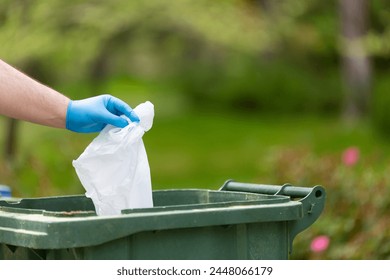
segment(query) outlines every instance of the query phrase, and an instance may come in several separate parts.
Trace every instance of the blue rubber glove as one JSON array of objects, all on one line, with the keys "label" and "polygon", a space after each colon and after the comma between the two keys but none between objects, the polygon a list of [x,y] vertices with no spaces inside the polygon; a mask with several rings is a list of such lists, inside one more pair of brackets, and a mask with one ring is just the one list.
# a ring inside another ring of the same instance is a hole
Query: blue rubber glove
[{"label": "blue rubber glove", "polygon": [[139,122],[139,118],[128,104],[117,98],[107,94],[81,100],[74,101],[70,101],[67,109],[66,122],[66,128],[71,131],[84,133],[99,132],[108,124],[122,128],[128,125],[128,121],[120,116],[123,115],[127,116],[132,122]]}]

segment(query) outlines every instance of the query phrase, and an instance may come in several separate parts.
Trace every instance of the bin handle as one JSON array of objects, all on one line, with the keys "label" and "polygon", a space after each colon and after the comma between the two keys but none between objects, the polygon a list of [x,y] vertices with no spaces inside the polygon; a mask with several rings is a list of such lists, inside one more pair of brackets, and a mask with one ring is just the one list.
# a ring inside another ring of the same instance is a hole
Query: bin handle
[{"label": "bin handle", "polygon": [[[227,180],[224,184],[219,190],[222,191],[234,191],[254,193],[264,194],[271,195],[280,195],[289,196],[292,198],[303,198],[310,194],[313,190],[313,188],[301,187],[292,186],[291,184],[285,184],[281,186],[279,185],[271,185],[257,184],[236,182],[232,180]],[[315,191],[319,191],[317,195],[320,196],[323,190],[318,189]]]},{"label": "bin handle", "polygon": [[303,217],[299,220],[289,221],[289,237],[290,245],[289,252],[291,255],[293,241],[297,234],[306,229],[316,221],[323,211],[325,204],[326,193],[323,187],[317,185],[312,188],[304,187],[298,187],[287,184],[281,186],[275,185],[269,185],[245,183],[236,182],[232,180],[227,180],[219,190],[222,191],[234,191],[274,195],[280,195],[289,196],[292,198],[298,198],[298,201],[302,203]]}]

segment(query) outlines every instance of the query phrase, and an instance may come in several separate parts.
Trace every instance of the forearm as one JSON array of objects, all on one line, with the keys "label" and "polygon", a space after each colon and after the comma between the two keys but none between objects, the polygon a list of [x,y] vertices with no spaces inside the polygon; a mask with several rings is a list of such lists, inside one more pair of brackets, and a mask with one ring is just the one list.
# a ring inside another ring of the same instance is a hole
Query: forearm
[{"label": "forearm", "polygon": [[0,59],[0,114],[10,117],[49,126],[61,128],[65,128],[65,123],[67,108],[69,102],[69,98],[54,90],[32,79],[4,62]]}]

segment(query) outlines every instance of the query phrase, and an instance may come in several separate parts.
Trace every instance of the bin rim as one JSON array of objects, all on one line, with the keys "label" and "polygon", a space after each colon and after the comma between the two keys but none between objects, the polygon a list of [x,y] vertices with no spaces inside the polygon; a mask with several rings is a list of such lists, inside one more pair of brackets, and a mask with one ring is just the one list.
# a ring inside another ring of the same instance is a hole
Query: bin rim
[{"label": "bin rim", "polygon": [[[148,212],[142,211],[112,216],[77,216],[59,217],[36,212],[29,214],[25,212],[20,213],[5,211],[0,208],[0,243],[9,244],[15,246],[22,246],[37,249],[54,249],[83,247],[97,245],[134,234],[147,231],[157,231],[175,229],[183,229],[214,226],[227,226],[252,223],[283,222],[298,220],[302,218],[302,204],[297,201],[291,201],[284,198],[279,202],[270,204],[250,203],[232,203],[224,206],[212,205],[195,209],[189,207],[182,209],[168,209],[164,211]],[[68,196],[67,198],[77,198],[77,196]],[[222,195],[226,193],[217,191]],[[82,236],[78,232],[83,232]]]}]

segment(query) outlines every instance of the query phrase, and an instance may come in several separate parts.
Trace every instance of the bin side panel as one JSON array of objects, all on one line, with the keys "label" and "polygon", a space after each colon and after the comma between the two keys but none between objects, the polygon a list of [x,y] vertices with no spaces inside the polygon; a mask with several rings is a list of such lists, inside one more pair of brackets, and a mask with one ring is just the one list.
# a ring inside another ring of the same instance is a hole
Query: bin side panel
[{"label": "bin side panel", "polygon": [[46,259],[46,250],[37,250],[25,247],[14,246],[5,244],[1,244],[0,247],[0,259],[5,260],[37,260]]},{"label": "bin side panel", "polygon": [[288,231],[288,222],[280,222],[255,223],[247,225],[247,246],[246,250],[245,250],[248,254],[245,259],[255,259],[278,260],[283,260],[288,259],[288,250],[289,246]]},{"label": "bin side panel", "polygon": [[236,256],[235,252],[236,250],[234,227],[224,226],[211,226],[213,227],[192,228],[152,231],[137,233],[130,236],[105,243],[101,245],[82,248],[82,252],[77,253],[79,258],[88,259],[133,259],[152,260],[175,259],[191,260],[202,259],[234,259]]},{"label": "bin side panel", "polygon": [[176,259],[186,260],[219,259],[288,259],[288,235],[286,222],[268,222],[266,223],[241,224],[224,226],[215,226],[196,228],[174,229],[168,230],[150,231],[138,233],[122,238],[110,241],[100,245],[74,249],[76,259],[130,259],[153,260]]},{"label": "bin side panel", "polygon": [[151,231],[141,232],[107,242],[99,245],[77,248],[37,250],[25,247],[0,244],[0,258],[9,260],[16,259],[30,260],[41,259],[85,259],[110,260],[121,259],[125,260],[134,259],[154,260],[175,259],[191,260],[214,259],[287,259],[289,244],[287,222],[265,222],[261,223],[254,223],[218,226]]}]

